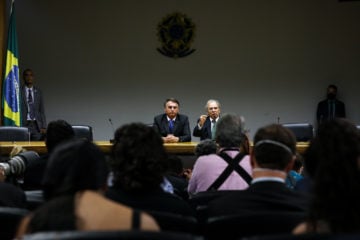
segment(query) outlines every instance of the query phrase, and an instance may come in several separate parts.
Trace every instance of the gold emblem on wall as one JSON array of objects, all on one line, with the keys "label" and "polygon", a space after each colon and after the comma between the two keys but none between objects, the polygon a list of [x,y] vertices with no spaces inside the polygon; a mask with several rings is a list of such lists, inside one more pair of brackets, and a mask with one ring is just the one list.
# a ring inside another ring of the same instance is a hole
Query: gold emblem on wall
[{"label": "gold emblem on wall", "polygon": [[157,33],[159,40],[161,43],[161,47],[157,48],[158,51],[165,56],[173,58],[178,58],[185,57],[193,53],[196,50],[191,48],[191,43],[193,42],[195,34],[195,24],[186,15],[181,13],[176,12],[165,16],[162,20],[158,25],[158,33]]}]

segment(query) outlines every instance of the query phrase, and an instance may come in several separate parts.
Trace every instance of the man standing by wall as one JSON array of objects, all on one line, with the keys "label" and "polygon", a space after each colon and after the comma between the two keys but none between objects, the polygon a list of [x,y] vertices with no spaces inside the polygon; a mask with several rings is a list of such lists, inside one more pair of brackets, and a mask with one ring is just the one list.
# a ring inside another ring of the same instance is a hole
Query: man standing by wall
[{"label": "man standing by wall", "polygon": [[327,89],[327,98],[324,100],[318,103],[317,110],[317,119],[318,125],[322,123],[324,121],[331,120],[335,118],[346,118],[345,108],[345,104],[341,101],[336,98],[337,92],[337,86],[333,85],[329,85]]},{"label": "man standing by wall", "polygon": [[24,84],[21,88],[21,95],[22,99],[21,103],[22,113],[21,111],[22,117],[22,124],[24,127],[28,127],[31,135],[31,140],[39,141],[44,139],[44,135],[46,131],[46,122],[44,106],[43,98],[41,90],[34,85],[34,72],[30,69],[25,69],[23,73]]}]

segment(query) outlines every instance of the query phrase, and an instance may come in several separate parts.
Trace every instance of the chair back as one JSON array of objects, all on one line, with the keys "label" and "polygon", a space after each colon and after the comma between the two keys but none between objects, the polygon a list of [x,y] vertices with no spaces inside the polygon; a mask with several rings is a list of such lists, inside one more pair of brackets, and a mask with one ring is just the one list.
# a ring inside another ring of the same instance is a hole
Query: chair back
[{"label": "chair back", "polygon": [[65,240],[78,240],[91,239],[112,240],[146,240],[150,239],[155,240],[202,240],[202,237],[196,236],[189,234],[183,233],[165,232],[143,231],[66,231],[62,232],[42,232],[31,234],[26,235],[21,239],[26,240],[46,240],[50,239]]},{"label": "chair back", "polygon": [[0,207],[0,233],[1,239],[6,240],[14,239],[18,226],[21,220],[29,211],[25,209],[20,208],[8,207]]},{"label": "chair back", "polygon": [[297,142],[306,142],[310,141],[313,137],[314,136],[313,131],[313,127],[311,124],[307,123],[286,123],[281,125],[286,128],[287,128],[294,133]]},{"label": "chair back", "polygon": [[165,212],[157,211],[145,211],[149,214],[156,220],[160,227],[162,231],[183,232],[195,234],[199,233],[198,232],[198,223],[196,218],[192,216],[185,216],[177,214]]},{"label": "chair back", "polygon": [[87,125],[72,125],[72,127],[75,133],[75,137],[78,138],[82,138],[90,140],[88,141],[93,141],[93,136],[92,127]]},{"label": "chair back", "polygon": [[305,213],[291,212],[261,212],[259,213],[248,213],[233,215],[210,217],[207,222],[205,234],[208,239],[220,239],[225,233],[228,239],[237,239],[243,237],[263,235],[276,234],[291,233],[293,229],[305,219]]},{"label": "chair back", "polygon": [[29,132],[28,128],[24,127],[6,126],[0,126],[0,141],[28,141],[29,139]]}]

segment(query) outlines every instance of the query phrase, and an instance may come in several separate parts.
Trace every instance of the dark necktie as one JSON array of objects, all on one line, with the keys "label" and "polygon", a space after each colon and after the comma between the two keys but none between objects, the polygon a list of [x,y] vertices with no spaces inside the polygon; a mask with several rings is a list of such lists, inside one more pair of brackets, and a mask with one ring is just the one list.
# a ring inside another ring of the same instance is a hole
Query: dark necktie
[{"label": "dark necktie", "polygon": [[169,120],[169,133],[172,134],[173,133],[174,125],[174,120]]},{"label": "dark necktie", "polygon": [[335,110],[336,112],[335,106],[335,102],[334,100],[330,100],[328,103],[329,104],[328,108],[329,106],[329,112],[328,119],[330,120],[335,118]]},{"label": "dark necktie", "polygon": [[212,119],[211,123],[212,121],[211,135],[212,139],[214,140],[215,139],[216,127],[216,121],[217,120],[213,119]]},{"label": "dark necktie", "polygon": [[34,103],[31,89],[28,89],[28,98],[29,112],[29,116],[31,120],[34,120],[35,116],[34,111]]}]

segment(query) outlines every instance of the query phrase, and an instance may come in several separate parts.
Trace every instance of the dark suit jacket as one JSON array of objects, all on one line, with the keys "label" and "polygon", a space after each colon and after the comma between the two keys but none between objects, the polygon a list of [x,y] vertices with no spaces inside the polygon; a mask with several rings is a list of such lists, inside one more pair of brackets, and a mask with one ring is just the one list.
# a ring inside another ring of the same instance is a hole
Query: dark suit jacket
[{"label": "dark suit jacket", "polygon": [[4,182],[0,182],[0,206],[9,207],[25,208],[26,206],[26,197],[24,192],[20,189],[9,183]]},{"label": "dark suit jacket", "polygon": [[[321,123],[323,121],[329,120],[329,112],[328,101],[327,99],[318,103],[317,110],[317,119],[318,123]],[[336,99],[335,100],[335,117],[338,118],[344,118],[346,117],[345,110],[345,105],[343,102]]]},{"label": "dark suit jacket", "polygon": [[[41,90],[38,88],[34,86],[33,88],[34,96],[34,100],[35,118],[37,122],[39,128],[46,128],[47,125],[45,115],[44,104]],[[23,85],[21,88],[21,110],[22,126],[26,126],[28,110],[26,94],[25,88]]]},{"label": "dark suit jacket", "polygon": [[[173,135],[177,137],[179,137],[179,142],[187,142],[191,141],[191,135],[188,117],[186,115],[178,114],[174,123]],[[169,133],[169,125],[166,114],[160,114],[154,118],[154,122],[153,126],[155,130],[159,132],[161,136],[166,137]]]},{"label": "dark suit jacket", "polygon": [[265,181],[263,182],[258,182],[250,185],[248,189],[230,194],[215,200],[209,204],[209,216],[214,216],[229,215],[250,213],[255,212],[259,213],[264,212],[303,212],[307,211],[309,199],[307,194],[299,192],[296,192],[290,189],[283,183],[272,181]]},{"label": "dark suit jacket", "polygon": [[[198,124],[196,124],[196,125],[193,131],[193,136],[198,137],[200,137],[200,140],[211,139],[212,137],[211,128],[211,124],[210,117],[207,117],[205,122],[201,129],[199,129]],[[199,119],[198,121],[197,123],[199,122]]]}]

